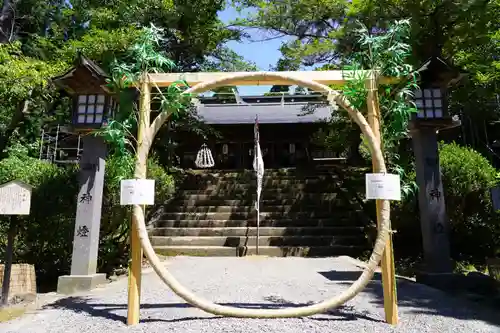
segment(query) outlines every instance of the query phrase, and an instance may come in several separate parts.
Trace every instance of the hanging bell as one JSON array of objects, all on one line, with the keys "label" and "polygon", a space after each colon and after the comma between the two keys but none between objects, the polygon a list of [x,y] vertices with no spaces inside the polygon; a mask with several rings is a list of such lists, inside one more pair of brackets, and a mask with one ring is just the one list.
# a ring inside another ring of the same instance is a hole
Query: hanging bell
[{"label": "hanging bell", "polygon": [[215,164],[212,154],[210,150],[207,146],[206,144],[203,144],[197,154],[196,160],[195,161],[195,165],[199,168],[210,168],[214,166]]}]

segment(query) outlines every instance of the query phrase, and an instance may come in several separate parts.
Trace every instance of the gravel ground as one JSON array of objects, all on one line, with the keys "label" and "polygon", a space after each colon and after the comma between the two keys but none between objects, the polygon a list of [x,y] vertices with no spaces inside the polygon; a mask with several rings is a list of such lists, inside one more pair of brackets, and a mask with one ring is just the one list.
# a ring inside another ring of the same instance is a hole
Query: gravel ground
[{"label": "gravel ground", "polygon": [[[39,333],[149,332],[177,332],[181,333],[200,332],[212,333],[219,332],[244,333],[273,332],[287,333],[292,332],[347,332],[351,333],[364,332],[451,332],[455,333],[464,332],[500,332],[500,316],[467,301],[449,297],[439,291],[404,280],[398,281],[398,289],[400,324],[396,327],[392,327],[383,322],[382,289],[379,279],[375,278],[364,292],[343,306],[328,313],[307,318],[258,320],[216,317],[189,306],[165,287],[152,271],[144,273],[142,294],[141,323],[134,327],[127,327],[124,323],[126,319],[127,279],[123,278],[87,294],[58,300],[40,310],[8,323],[0,324],[0,332]],[[267,307],[294,306],[322,300],[340,292],[359,276],[360,269],[345,258],[306,259],[302,258],[209,258],[177,257],[169,260],[166,264],[179,279],[198,293],[217,302],[246,307]]]}]

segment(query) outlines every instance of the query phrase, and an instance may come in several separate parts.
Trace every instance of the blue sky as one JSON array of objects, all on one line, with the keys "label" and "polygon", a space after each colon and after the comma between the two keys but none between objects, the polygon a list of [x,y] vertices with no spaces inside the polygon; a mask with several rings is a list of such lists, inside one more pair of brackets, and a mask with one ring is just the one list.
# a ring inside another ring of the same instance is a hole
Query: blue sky
[{"label": "blue sky", "polygon": [[[254,62],[257,66],[259,70],[269,70],[270,66],[274,66],[280,57],[281,55],[279,48],[286,39],[280,38],[266,41],[252,42],[242,42],[244,43],[232,42],[228,43],[228,46],[247,60]],[[243,95],[260,95],[270,90],[271,86],[243,86],[238,88],[240,93]],[[230,7],[219,13],[220,19],[224,22],[228,22],[238,17],[239,15],[235,9]],[[254,40],[264,39],[265,33],[257,30],[250,30],[249,32]]]}]

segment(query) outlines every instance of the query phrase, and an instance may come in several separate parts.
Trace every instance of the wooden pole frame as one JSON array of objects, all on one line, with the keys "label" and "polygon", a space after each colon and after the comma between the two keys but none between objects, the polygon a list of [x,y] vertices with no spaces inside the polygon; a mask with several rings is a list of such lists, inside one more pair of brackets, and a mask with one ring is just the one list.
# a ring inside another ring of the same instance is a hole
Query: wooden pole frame
[{"label": "wooden pole frame", "polygon": [[[142,211],[143,215],[145,211],[145,206],[134,205],[133,210],[130,233],[130,255],[128,287],[127,325],[135,325],[139,323],[140,315],[140,299],[142,272],[142,261],[143,253],[136,225],[138,223],[136,210]],[[137,179],[145,179],[147,175],[147,153],[151,144],[149,130],[151,107],[151,87],[147,76],[142,78],[138,122],[137,152],[136,161],[136,166],[134,176]]]},{"label": "wooden pole frame", "polygon": [[[380,266],[381,266],[385,317],[387,323],[394,325],[398,324],[398,312],[397,299],[396,284],[392,235],[390,231],[385,247]],[[382,147],[380,121],[380,113],[378,91],[378,84],[377,73],[371,72],[366,81],[367,95],[367,120],[380,146]],[[376,200],[376,205],[377,227],[380,228],[381,220],[381,213],[382,209],[381,200]],[[376,163],[372,163],[373,172],[377,174],[380,170]]]},{"label": "wooden pole frame", "polygon": [[[294,77],[298,79],[302,79],[314,81],[321,84],[328,85],[334,85],[343,84],[355,73],[365,72],[366,75],[371,71],[352,71],[332,70],[330,71],[298,71],[264,72],[256,72],[251,74],[257,74],[250,78],[246,78],[238,80],[233,80],[231,83],[232,86],[275,85],[289,85],[290,81],[269,76],[268,73],[278,73],[288,77]],[[149,74],[151,86],[166,87],[177,81],[184,80],[191,86],[206,82],[213,81],[228,77],[237,76],[241,76],[249,72],[200,72],[196,73],[165,73]],[[385,84],[397,83],[397,78],[380,77],[379,82]]]},{"label": "wooden pole frame", "polygon": [[[232,85],[289,84],[293,81],[307,83],[311,86],[320,84],[324,85],[341,84],[347,81],[345,71],[314,71],[304,72],[278,72],[281,76],[274,72],[234,73],[178,73],[148,74],[141,79],[141,94],[138,127],[138,145],[135,178],[142,179],[146,178],[147,164],[147,158],[153,139],[161,126],[170,117],[166,113],[160,114],[152,123],[150,117],[151,87],[165,87],[179,80],[184,80],[190,85],[202,86],[205,90],[228,83]],[[142,250],[139,241],[148,236],[146,232],[137,227],[137,217],[144,219],[144,208],[136,204],[133,208],[133,214],[131,236],[131,253],[130,274],[128,282],[128,312],[127,325],[134,325],[139,323]],[[389,83],[397,81],[391,78],[377,77],[376,71],[368,71],[368,124],[362,120],[363,116],[351,106],[345,96],[329,96],[329,101],[333,99],[348,110],[358,124],[364,128],[369,124],[368,130],[370,147],[380,154],[380,133],[379,108],[377,91],[379,83]],[[383,275],[384,301],[384,306],[387,322],[396,325],[398,320],[397,314],[396,289],[393,258],[392,242],[389,238],[383,252],[386,259],[381,262]],[[377,219],[388,221],[389,205],[378,199],[377,204]],[[385,164],[381,170],[374,163],[374,172],[385,171]],[[382,155],[376,155],[379,162],[384,163]],[[148,251],[153,251],[146,247],[148,258],[153,259]],[[384,233],[384,227],[380,226],[379,235]],[[156,258],[154,264],[160,263]],[[383,250],[378,245],[374,247]],[[379,141],[374,143],[370,140]]]}]

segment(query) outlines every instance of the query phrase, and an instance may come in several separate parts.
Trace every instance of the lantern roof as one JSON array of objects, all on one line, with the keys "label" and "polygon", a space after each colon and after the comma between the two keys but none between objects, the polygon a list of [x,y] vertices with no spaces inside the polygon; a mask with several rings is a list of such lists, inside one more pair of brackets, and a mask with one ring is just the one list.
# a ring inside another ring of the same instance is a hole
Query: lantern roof
[{"label": "lantern roof", "polygon": [[433,56],[426,60],[420,67],[417,71],[419,73],[422,86],[424,87],[428,85],[437,85],[445,87],[451,86],[455,84],[463,78],[465,74],[458,68],[452,65],[438,56]]},{"label": "lantern roof", "polygon": [[71,94],[96,94],[106,92],[107,88],[105,87],[108,76],[106,72],[94,62],[83,55],[79,53],[76,59],[74,67],[73,67],[63,74],[52,79],[52,81],[55,85]]}]

